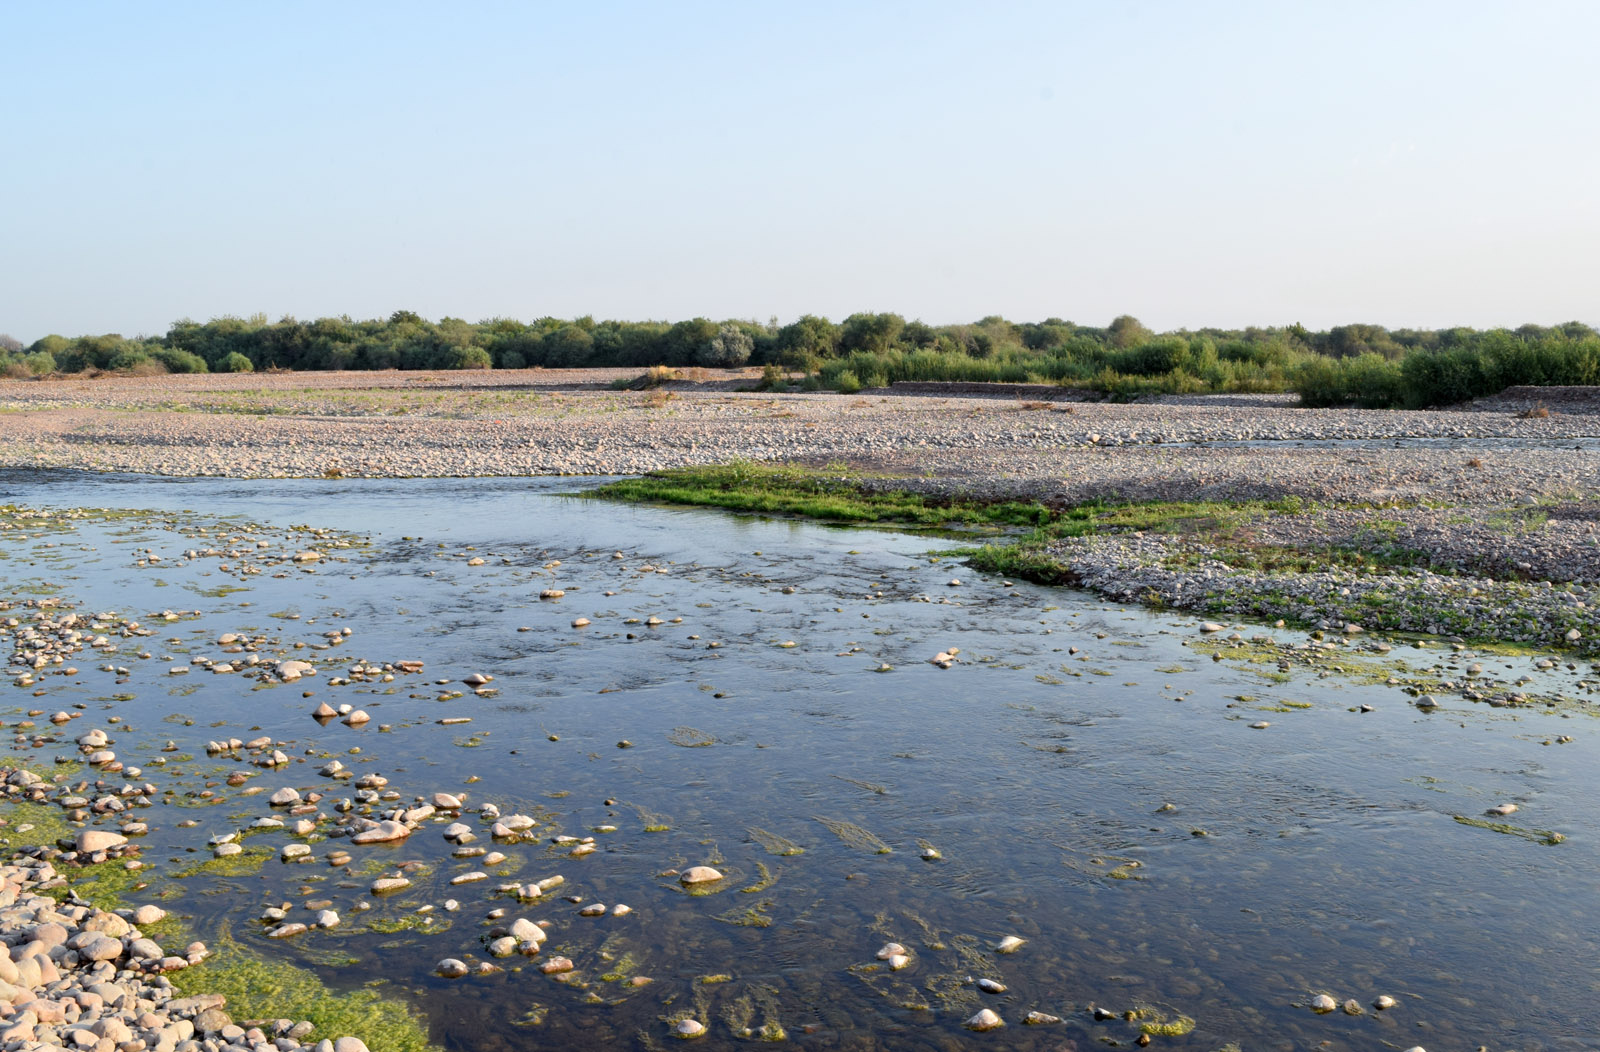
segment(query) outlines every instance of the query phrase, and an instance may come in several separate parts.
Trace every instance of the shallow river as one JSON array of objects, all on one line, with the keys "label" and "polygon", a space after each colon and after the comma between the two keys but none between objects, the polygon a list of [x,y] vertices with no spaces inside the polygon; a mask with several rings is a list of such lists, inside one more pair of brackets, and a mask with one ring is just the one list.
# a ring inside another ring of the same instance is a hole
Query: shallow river
[{"label": "shallow river", "polygon": [[[249,838],[274,853],[256,873],[191,879],[167,903],[202,937],[220,932],[314,968],[337,988],[381,977],[427,1012],[435,1041],[451,1050],[667,1046],[685,1013],[709,1026],[700,1047],[732,1047],[772,1023],[800,1048],[1075,1048],[1131,1046],[1147,1022],[1194,1030],[1153,1043],[1179,1049],[1590,1048],[1600,1024],[1600,906],[1595,905],[1600,781],[1590,717],[1578,709],[1515,713],[1448,699],[1442,712],[1421,713],[1398,690],[1361,679],[1210,659],[1194,619],[1102,604],[1082,593],[989,579],[928,553],[949,540],[572,499],[575,480],[240,481],[14,474],[0,478],[0,500],[36,507],[155,510],[0,536],[0,571],[11,599],[58,594],[85,611],[118,611],[158,630],[109,656],[80,655],[80,673],[11,688],[4,720],[85,704],[58,744],[19,743],[13,759],[44,771],[90,725],[111,730],[120,757],[172,796],[148,811],[143,856],[154,876],[209,856],[204,839],[270,813],[265,794],[244,796],[218,777],[247,772],[251,786],[325,791],[324,812],[353,789],[317,772],[329,757],[385,778],[402,800],[464,791],[479,845],[509,855],[483,882],[450,885],[482,860],[453,857],[441,819],[394,846],[311,839],[311,862],[279,862],[282,831]],[[543,957],[499,960],[504,972],[447,980],[432,974],[439,959],[491,960],[484,942],[495,909],[552,923]],[[190,665],[196,655],[224,661],[223,632],[257,638],[261,658],[309,657],[320,675],[282,686]],[[262,909],[331,899],[342,926],[269,941]],[[273,735],[294,761],[275,772],[204,752],[209,739]],[[475,809],[485,803],[538,818],[534,840],[496,846]],[[1520,806],[1510,823],[1566,836],[1558,845],[1456,822],[1504,802]],[[423,660],[423,673],[329,687],[356,664]],[[240,576],[255,553],[290,554],[311,546],[326,557]],[[701,864],[726,874],[709,894],[688,895],[673,872]],[[560,874],[564,885],[523,906],[498,887]],[[363,728],[310,718],[318,701],[368,710]],[[400,894],[370,895],[373,874],[416,860]],[[1005,1029],[977,1035],[962,1024],[982,1007],[1001,1015]],[[1361,1015],[1311,1011],[1320,993],[1361,1004]],[[904,944],[910,964],[895,972],[874,955],[889,940]],[[1510,677],[1532,669],[1530,657],[1480,656]],[[554,836],[594,837],[599,850],[575,859]],[[537,964],[561,953],[576,971],[547,977]],[[495,677],[484,697],[459,682],[473,672]],[[336,846],[356,855],[348,870],[322,862]],[[1057,1024],[1023,1025],[1030,1010],[1063,1017]],[[1027,940],[1012,954],[992,949],[1008,934]],[[928,660],[958,647],[953,668]]]}]

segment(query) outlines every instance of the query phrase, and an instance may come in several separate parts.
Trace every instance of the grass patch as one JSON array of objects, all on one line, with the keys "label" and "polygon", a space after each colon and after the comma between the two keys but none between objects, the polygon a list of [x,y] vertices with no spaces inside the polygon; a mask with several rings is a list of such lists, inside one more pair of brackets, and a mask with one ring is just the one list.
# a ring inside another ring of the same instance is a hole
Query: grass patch
[{"label": "grass patch", "polygon": [[926,528],[973,526],[1012,528],[1036,527],[1052,520],[1052,511],[1036,502],[940,501],[905,492],[868,492],[846,467],[834,465],[821,469],[736,462],[730,465],[676,469],[618,481],[587,492],[583,496],[632,502],[714,507],[753,514],[796,515],[827,521],[861,523],[887,523]]}]

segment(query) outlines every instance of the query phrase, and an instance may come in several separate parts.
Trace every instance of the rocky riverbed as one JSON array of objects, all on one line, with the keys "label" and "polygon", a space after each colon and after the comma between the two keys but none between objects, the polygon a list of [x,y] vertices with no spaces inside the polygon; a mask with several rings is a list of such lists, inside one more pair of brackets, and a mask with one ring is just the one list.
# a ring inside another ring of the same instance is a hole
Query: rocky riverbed
[{"label": "rocky riverbed", "polygon": [[[1600,416],[1494,409],[1415,413],[1299,409],[1280,399],[1193,399],[1135,405],[920,396],[744,393],[701,383],[642,393],[603,390],[610,377],[531,372],[503,374],[310,374],[0,383],[0,466],[187,476],[302,479],[633,473],[742,459],[828,465],[865,486],[916,490],[931,496],[1022,497],[1059,505],[1125,500],[1278,502],[1239,521],[1178,531],[1058,539],[1043,552],[1072,580],[1116,600],[1179,607],[1211,615],[1319,624],[1333,641],[1376,631],[1410,632],[1586,651],[1599,636]],[[215,999],[178,996],[168,977],[203,958],[204,946],[167,946],[141,929],[132,908],[111,912],[59,892],[64,874],[81,862],[111,867],[139,861],[118,843],[79,843],[68,856],[20,858],[0,875],[0,931],[10,959],[0,959],[0,1038],[46,1048],[206,1050],[232,1048],[360,1052],[357,1038],[310,1035],[297,1019],[233,1021]],[[445,810],[418,817],[378,794],[353,813],[318,816],[349,842],[458,817]],[[1443,670],[1413,691],[1508,707],[1549,704],[1511,679],[1499,683]],[[206,548],[204,558],[227,559],[239,583],[301,571],[300,549],[286,537],[261,556],[243,546]],[[287,939],[339,925],[340,916],[278,908],[271,927]],[[220,662],[181,675],[240,673],[288,682],[284,666]],[[11,795],[78,793],[18,768],[9,775]],[[440,974],[477,974],[489,962],[439,955]],[[517,956],[532,933],[505,928]],[[1247,650],[1251,643],[1217,633],[1218,646]],[[18,686],[40,689],[32,673],[22,668]],[[153,551],[136,566],[159,571]],[[236,756],[232,742],[222,741],[217,756]]]}]

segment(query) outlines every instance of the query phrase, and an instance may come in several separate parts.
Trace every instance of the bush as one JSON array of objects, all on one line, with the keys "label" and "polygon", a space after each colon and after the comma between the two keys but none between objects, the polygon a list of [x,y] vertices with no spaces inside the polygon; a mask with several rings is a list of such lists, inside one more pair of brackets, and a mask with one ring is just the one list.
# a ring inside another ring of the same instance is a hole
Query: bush
[{"label": "bush", "polygon": [[169,348],[157,348],[151,351],[151,357],[160,363],[167,371],[175,373],[204,373],[208,371],[205,361],[198,355],[186,351]]},{"label": "bush", "polygon": [[217,363],[217,371],[229,373],[250,373],[254,371],[254,365],[248,357],[238,352],[230,352]]},{"label": "bush", "polygon": [[729,323],[721,326],[714,337],[703,346],[695,357],[699,364],[710,367],[732,368],[743,366],[749,359],[754,348],[753,338],[737,325]]},{"label": "bush", "polygon": [[854,371],[847,368],[838,371],[833,375],[830,386],[842,394],[854,394],[860,391],[862,387],[861,381]]}]

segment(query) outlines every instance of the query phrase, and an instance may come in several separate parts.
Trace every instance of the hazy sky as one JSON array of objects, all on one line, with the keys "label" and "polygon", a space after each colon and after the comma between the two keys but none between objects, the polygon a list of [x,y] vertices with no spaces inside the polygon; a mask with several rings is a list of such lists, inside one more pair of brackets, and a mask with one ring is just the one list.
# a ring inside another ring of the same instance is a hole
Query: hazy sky
[{"label": "hazy sky", "polygon": [[1,3],[0,330],[30,341],[46,333],[161,333],[173,319],[231,314],[380,316],[402,307],[430,317],[759,318],[888,310],[934,322],[1057,316],[1092,325],[1129,312],[1156,328],[1371,321],[1398,327],[1600,321],[1600,3],[1332,2],[762,3],[61,3]]}]

